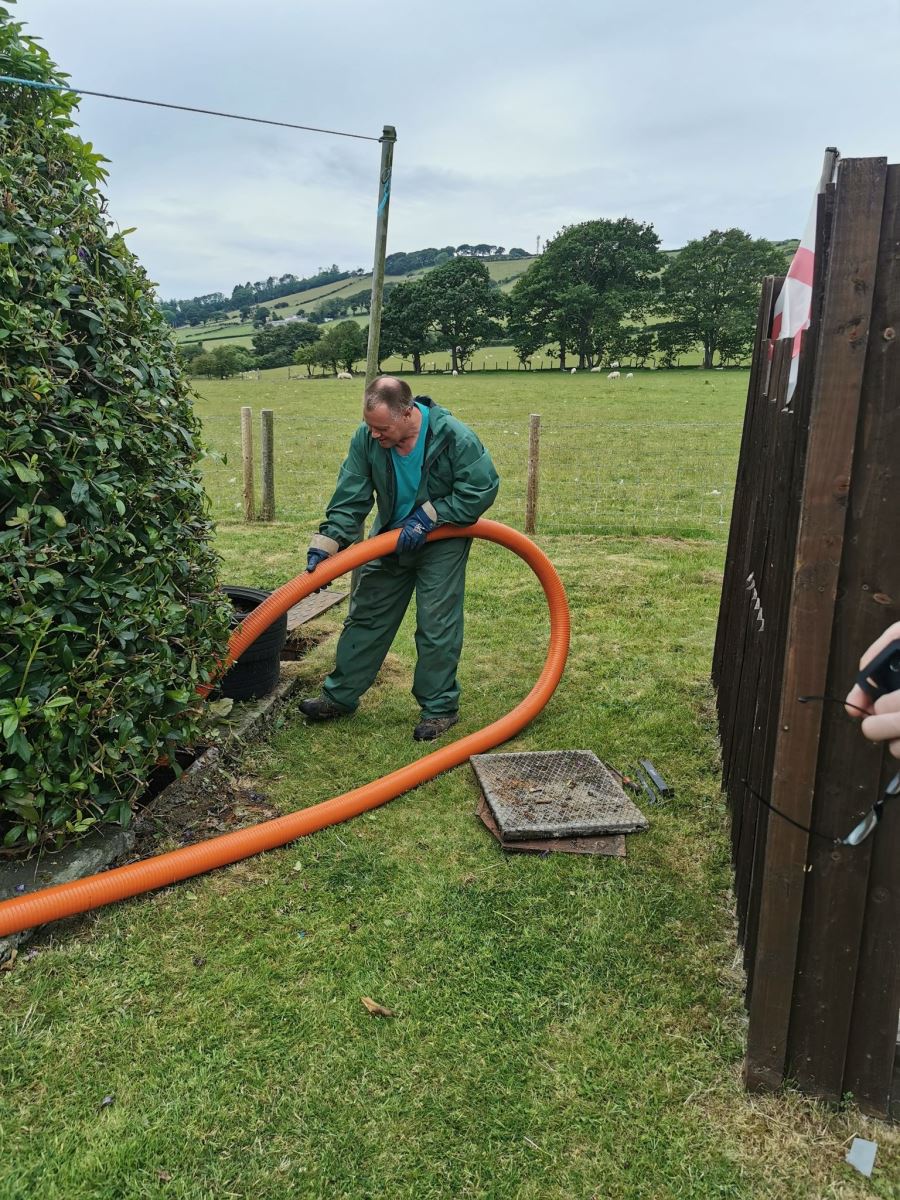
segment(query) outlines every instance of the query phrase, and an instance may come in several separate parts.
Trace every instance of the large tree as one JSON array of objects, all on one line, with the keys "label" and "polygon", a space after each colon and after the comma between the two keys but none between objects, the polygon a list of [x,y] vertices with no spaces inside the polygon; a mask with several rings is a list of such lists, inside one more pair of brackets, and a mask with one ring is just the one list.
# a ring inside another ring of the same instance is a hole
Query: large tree
[{"label": "large tree", "polygon": [[421,282],[439,348],[450,350],[453,370],[464,366],[478,345],[499,333],[496,321],[502,310],[501,292],[492,282],[485,263],[469,258],[457,258],[431,271]]},{"label": "large tree", "polygon": [[784,251],[766,239],[753,239],[744,231],[734,228],[723,231],[713,230],[706,237],[689,242],[668,265],[662,277],[660,312],[671,318],[683,342],[703,345],[703,367],[712,368],[714,355],[718,352],[720,360],[738,358],[749,352],[753,337],[761,280],[765,275],[785,273],[787,263]]},{"label": "large tree", "polygon": [[264,328],[253,336],[253,345],[259,367],[268,368],[288,365],[292,362],[294,353],[299,347],[316,342],[320,335],[319,328],[307,321],[289,321]]},{"label": "large tree", "polygon": [[543,254],[517,283],[511,295],[510,320],[522,339],[537,346],[557,342],[561,368],[565,369],[567,353],[576,352],[581,368],[593,364],[625,321],[641,320],[656,295],[657,277],[662,265],[658,237],[652,225],[639,223],[629,218],[595,220],[567,227],[546,244]]},{"label": "large tree", "polygon": [[318,358],[321,363],[331,365],[336,374],[339,369],[351,372],[355,363],[366,357],[367,347],[367,330],[352,320],[346,320],[331,326],[316,347]]},{"label": "large tree", "polygon": [[431,332],[432,317],[428,293],[424,280],[395,286],[386,297],[382,313],[379,349],[379,360],[394,355],[412,358],[414,374],[421,373],[421,356],[434,348],[434,341]]}]

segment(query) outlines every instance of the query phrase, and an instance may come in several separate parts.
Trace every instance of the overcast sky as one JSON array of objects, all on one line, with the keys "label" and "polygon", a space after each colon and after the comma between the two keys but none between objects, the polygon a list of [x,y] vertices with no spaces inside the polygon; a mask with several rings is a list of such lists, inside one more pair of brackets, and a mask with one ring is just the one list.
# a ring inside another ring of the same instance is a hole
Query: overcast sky
[{"label": "overcast sky", "polygon": [[[44,44],[75,86],[378,136],[386,123],[398,128],[387,252],[480,241],[532,249],[568,223],[623,215],[653,223],[666,248],[732,225],[774,240],[801,235],[827,144],[846,156],[883,155],[900,162],[900,0],[799,0],[784,6],[768,0],[552,0],[458,0],[437,4],[422,0],[267,0],[266,4],[217,0],[22,0],[12,10]],[[378,144],[83,97],[79,132],[111,160],[107,190],[111,217],[136,231],[128,240],[165,297],[185,297],[289,272],[302,276],[335,261],[343,268],[371,266],[379,157]]]}]

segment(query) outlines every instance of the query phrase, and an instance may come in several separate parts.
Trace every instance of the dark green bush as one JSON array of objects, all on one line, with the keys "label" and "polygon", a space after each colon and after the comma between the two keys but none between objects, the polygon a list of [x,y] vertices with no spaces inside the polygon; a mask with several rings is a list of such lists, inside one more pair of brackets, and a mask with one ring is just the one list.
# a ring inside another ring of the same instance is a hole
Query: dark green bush
[{"label": "dark green bush", "polygon": [[[0,751],[0,844],[15,848],[81,833],[96,821],[129,821],[132,802],[159,756],[194,738],[199,711],[194,685],[207,679],[227,639],[227,607],[217,590],[217,563],[199,470],[199,426],[150,282],[104,214],[102,158],[72,133],[73,94],[0,83]],[[46,55],[0,8],[0,73],[43,81],[63,81]]]}]

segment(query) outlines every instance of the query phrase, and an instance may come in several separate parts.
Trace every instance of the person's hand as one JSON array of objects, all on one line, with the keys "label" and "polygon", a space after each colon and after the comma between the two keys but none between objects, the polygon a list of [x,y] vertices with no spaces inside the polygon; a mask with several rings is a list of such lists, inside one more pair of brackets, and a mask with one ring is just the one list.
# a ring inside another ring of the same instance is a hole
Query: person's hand
[{"label": "person's hand", "polygon": [[328,552],[322,549],[316,548],[309,548],[307,558],[307,572],[313,572],[320,563],[326,560],[330,556]]},{"label": "person's hand", "polygon": [[[325,549],[309,547],[307,558],[307,573],[313,573],[319,564],[327,559],[331,555]],[[322,587],[314,590],[311,594],[316,594],[322,590]]]},{"label": "person's hand", "polygon": [[[874,742],[888,742],[890,753],[900,760],[900,691],[887,693],[874,701],[859,685],[854,685],[846,697],[847,709],[849,715],[858,718],[860,709],[867,714],[862,721],[861,730],[865,737]],[[881,636],[865,651],[860,660],[860,670],[893,641],[900,638],[900,621],[887,628]]]},{"label": "person's hand", "polygon": [[406,519],[402,526],[396,549],[398,553],[410,552],[420,550],[425,543],[427,536],[435,527],[435,522],[428,516],[423,507],[419,507]]}]

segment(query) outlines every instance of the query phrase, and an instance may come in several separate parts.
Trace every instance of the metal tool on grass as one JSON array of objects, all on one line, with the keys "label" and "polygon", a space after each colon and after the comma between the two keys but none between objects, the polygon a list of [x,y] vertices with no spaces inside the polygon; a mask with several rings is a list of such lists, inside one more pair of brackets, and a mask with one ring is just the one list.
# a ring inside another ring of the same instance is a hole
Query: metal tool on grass
[{"label": "metal tool on grass", "polygon": [[673,795],[673,790],[665,781],[652,762],[648,759],[641,759],[639,762],[641,767],[649,778],[661,797],[668,797]]},{"label": "metal tool on grass", "polygon": [[649,804],[654,805],[658,804],[658,796],[639,765],[634,771],[634,775],[647,797]]}]

